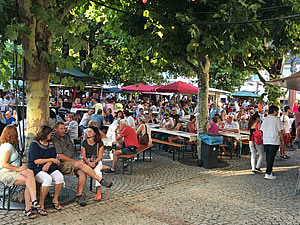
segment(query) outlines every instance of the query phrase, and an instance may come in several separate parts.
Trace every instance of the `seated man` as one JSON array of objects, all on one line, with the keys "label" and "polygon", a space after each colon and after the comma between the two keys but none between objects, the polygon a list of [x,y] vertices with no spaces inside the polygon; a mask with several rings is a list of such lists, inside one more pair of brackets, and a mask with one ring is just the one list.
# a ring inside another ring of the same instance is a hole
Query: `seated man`
[{"label": "seated man", "polygon": [[[233,115],[228,115],[227,117],[223,131],[226,131],[235,133],[239,133],[239,124],[237,122],[233,121],[234,117]],[[237,147],[238,140],[234,138],[233,143],[234,151]],[[225,136],[223,140],[226,142],[230,142],[230,138],[226,137]]]},{"label": "seated man", "polygon": [[80,206],[85,206],[86,204],[85,200],[82,194],[85,186],[87,175],[98,181],[103,186],[109,188],[113,185],[111,182],[103,179],[96,175],[93,169],[83,162],[84,161],[74,159],[76,155],[76,151],[73,146],[73,144],[69,136],[65,134],[66,130],[64,122],[56,122],[54,129],[55,133],[52,137],[53,142],[57,153],[60,160],[61,161],[59,170],[64,174],[78,175],[78,183],[76,191],[76,199]]},{"label": "seated man", "polygon": [[[107,174],[112,174],[116,172],[116,169],[119,155],[124,154],[134,154],[138,152],[138,146],[139,148],[136,132],[128,125],[128,121],[125,119],[121,119],[119,127],[118,125],[115,131],[116,141],[121,141],[124,137],[124,141],[125,147],[119,150],[115,150],[113,153],[113,160],[111,168],[109,169],[104,170],[103,172]],[[119,131],[121,131],[119,136]]]}]

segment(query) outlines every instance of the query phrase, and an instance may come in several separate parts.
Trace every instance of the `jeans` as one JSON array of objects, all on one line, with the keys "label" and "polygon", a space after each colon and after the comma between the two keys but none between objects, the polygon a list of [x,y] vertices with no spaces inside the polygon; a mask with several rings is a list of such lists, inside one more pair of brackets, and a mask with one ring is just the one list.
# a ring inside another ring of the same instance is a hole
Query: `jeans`
[{"label": "jeans", "polygon": [[276,154],[279,148],[279,145],[271,145],[267,144],[269,145],[264,145],[264,149],[266,153],[266,161],[267,165],[266,174],[270,175],[272,173],[272,169]]}]

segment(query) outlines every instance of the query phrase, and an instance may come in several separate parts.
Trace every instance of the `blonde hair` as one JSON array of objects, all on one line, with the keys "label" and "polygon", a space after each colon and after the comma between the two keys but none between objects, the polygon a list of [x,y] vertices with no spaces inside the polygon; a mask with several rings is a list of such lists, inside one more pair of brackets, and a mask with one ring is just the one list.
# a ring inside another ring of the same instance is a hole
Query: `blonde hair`
[{"label": "blonde hair", "polygon": [[120,124],[127,126],[129,126],[128,123],[127,119],[121,119],[120,122]]}]

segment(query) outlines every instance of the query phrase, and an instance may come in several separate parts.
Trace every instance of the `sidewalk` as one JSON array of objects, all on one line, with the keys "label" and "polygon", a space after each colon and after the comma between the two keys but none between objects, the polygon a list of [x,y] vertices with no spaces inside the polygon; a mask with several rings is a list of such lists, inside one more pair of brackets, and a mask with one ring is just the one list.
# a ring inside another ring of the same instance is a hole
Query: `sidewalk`
[{"label": "sidewalk", "polygon": [[[297,177],[297,167],[300,156],[299,151],[288,151],[292,158],[288,160],[276,159],[274,166],[274,174],[278,179],[271,181],[263,179],[264,174],[252,174],[250,168],[250,156],[243,156],[229,161],[230,167],[207,170],[203,168],[194,166],[188,166],[176,161],[172,161],[171,154],[154,151],[153,162],[138,162],[134,163],[133,175],[124,175],[120,172],[115,175],[103,175],[108,179],[113,180],[114,186],[110,189],[103,188],[103,200],[99,202],[92,201],[94,194],[86,190],[86,195],[89,200],[87,207],[79,207],[76,202],[64,206],[63,210],[59,212],[52,209],[48,209],[49,216],[30,220],[23,217],[21,211],[11,211],[6,216],[6,211],[0,211],[1,224],[108,224],[151,224],[155,225],[162,224],[178,225],[193,224],[299,224],[300,220],[299,210],[300,206],[300,191],[295,200],[292,199]],[[66,183],[67,187],[75,186],[76,180],[72,177],[66,177]]]}]

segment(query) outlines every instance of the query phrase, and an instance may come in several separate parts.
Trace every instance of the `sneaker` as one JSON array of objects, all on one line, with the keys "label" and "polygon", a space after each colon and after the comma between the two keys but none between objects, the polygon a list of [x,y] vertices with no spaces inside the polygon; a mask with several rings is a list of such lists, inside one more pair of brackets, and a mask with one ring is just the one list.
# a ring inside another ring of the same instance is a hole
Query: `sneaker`
[{"label": "sneaker", "polygon": [[83,207],[87,205],[87,204],[83,195],[78,195],[80,196],[76,196],[76,200],[79,205]]},{"label": "sneaker", "polygon": [[104,174],[115,174],[116,172],[116,170],[111,170],[111,168],[107,169],[106,169],[102,171]]},{"label": "sneaker", "polygon": [[107,188],[110,188],[112,186],[112,182],[108,180],[104,179],[103,178],[100,182],[101,185]]},{"label": "sneaker", "polygon": [[276,176],[274,176],[271,174],[269,175],[267,174],[266,173],[264,178],[270,180],[276,179]]},{"label": "sneaker", "polygon": [[255,168],[255,171],[258,173],[263,173],[263,171],[259,168]]},{"label": "sneaker", "polygon": [[284,156],[286,159],[291,158],[290,156],[286,155]]},{"label": "sneaker", "polygon": [[258,172],[256,170],[252,170],[252,173],[255,174]]},{"label": "sneaker", "polygon": [[281,154],[280,158],[282,159],[286,159],[288,158],[284,155],[283,157]]}]

